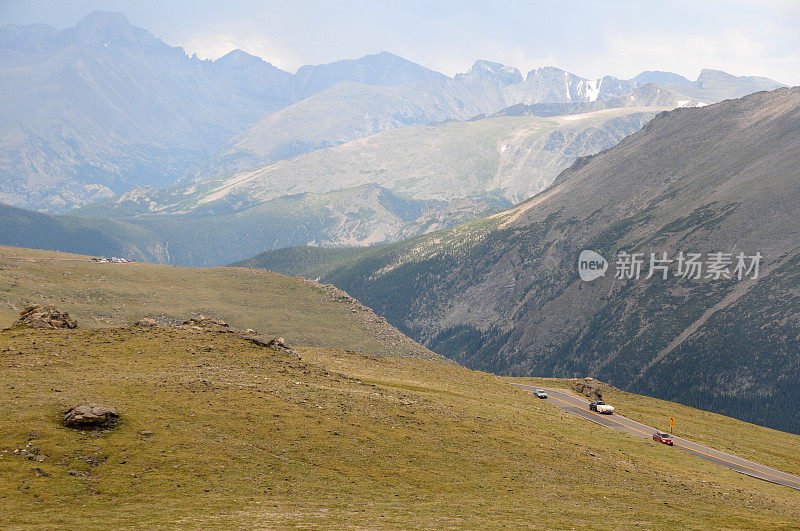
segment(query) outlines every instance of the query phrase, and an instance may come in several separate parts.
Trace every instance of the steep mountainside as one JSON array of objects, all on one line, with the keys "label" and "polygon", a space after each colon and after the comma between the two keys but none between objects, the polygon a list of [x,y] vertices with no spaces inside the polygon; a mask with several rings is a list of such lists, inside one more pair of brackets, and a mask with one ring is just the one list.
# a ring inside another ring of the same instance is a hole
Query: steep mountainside
[{"label": "steep mountainside", "polygon": [[93,12],[74,27],[56,33],[40,26],[3,28],[0,32],[0,178],[0,201],[56,211],[111,195],[140,184],[167,185],[219,149],[223,142],[266,112],[290,104],[292,76],[255,57],[238,52],[214,62],[186,57],[182,49],[169,47],[141,28],[132,27],[121,14]]},{"label": "steep mountainside", "polygon": [[[488,116],[512,105],[537,104],[564,104],[595,101],[601,94],[605,97],[619,97],[636,88],[634,83],[591,82],[558,69],[541,69],[531,72],[524,82],[516,69],[485,61],[477,61],[469,73],[457,75],[454,79],[445,78],[394,86],[375,86],[356,83],[342,83],[278,112],[265,117],[236,139],[231,147],[203,169],[202,176],[244,169],[328,147],[396,128]],[[583,112],[624,106],[651,105],[627,100],[572,111]],[[671,105],[665,99],[657,105]]]},{"label": "steep mountainside", "polygon": [[659,111],[670,107],[659,107],[623,108],[578,115],[551,117],[505,117],[443,124],[433,127],[412,127],[387,132],[247,171],[205,179],[201,181],[165,189],[134,190],[114,200],[89,206],[76,212],[82,215],[124,217],[139,215],[177,213],[184,214],[226,209],[236,211],[286,195],[311,192],[324,193],[348,187],[376,184],[415,200],[450,200],[457,198],[491,196],[518,202],[547,187],[559,172],[568,166],[578,157],[592,154],[615,145],[626,136],[636,131]]},{"label": "steep mountainside", "polygon": [[93,12],[75,26],[59,31],[43,24],[0,27],[0,202],[50,211],[60,211],[119,193],[138,185],[165,186],[194,173],[220,151],[227,141],[264,116],[341,81],[352,80],[375,84],[396,84],[445,76],[386,53],[333,64],[303,67],[298,78],[238,49],[215,61],[202,61],[160,41],[145,30],[133,26],[119,13]]},{"label": "steep mountainside", "polygon": [[[432,348],[468,365],[507,374],[592,375],[621,386],[799,433],[798,404],[800,296],[800,210],[800,88],[764,92],[706,107],[665,112],[612,149],[579,161],[559,176],[552,187],[514,209],[484,220],[390,246],[367,249],[359,255],[339,256],[323,278],[351,292],[403,330]],[[758,278],[718,279],[706,269],[699,279],[676,276],[680,253],[701,253],[704,263],[712,259],[708,253],[732,253],[733,271],[737,253],[762,254]],[[577,273],[578,256],[585,249],[595,250],[611,262],[605,276],[592,282],[581,281]],[[618,252],[643,252],[642,279],[615,279]],[[666,281],[658,274],[645,281],[651,253],[676,260]],[[259,264],[268,268],[280,251],[262,256]]]}]

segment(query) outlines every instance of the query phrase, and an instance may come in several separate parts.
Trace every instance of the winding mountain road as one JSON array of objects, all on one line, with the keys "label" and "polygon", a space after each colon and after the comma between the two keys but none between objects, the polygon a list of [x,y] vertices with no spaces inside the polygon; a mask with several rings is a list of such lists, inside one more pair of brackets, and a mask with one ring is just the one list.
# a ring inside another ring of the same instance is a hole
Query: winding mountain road
[{"label": "winding mountain road", "polygon": [[[673,436],[674,446],[688,453],[730,469],[762,480],[800,490],[800,476],[793,475],[776,469],[698,444],[682,438]],[[609,415],[603,415],[590,410],[587,402],[562,391],[516,383],[512,383],[516,386],[531,392],[537,389],[544,389],[549,395],[548,401],[563,410],[606,427],[627,433],[640,438],[652,439],[652,435],[659,430],[617,414]]]}]

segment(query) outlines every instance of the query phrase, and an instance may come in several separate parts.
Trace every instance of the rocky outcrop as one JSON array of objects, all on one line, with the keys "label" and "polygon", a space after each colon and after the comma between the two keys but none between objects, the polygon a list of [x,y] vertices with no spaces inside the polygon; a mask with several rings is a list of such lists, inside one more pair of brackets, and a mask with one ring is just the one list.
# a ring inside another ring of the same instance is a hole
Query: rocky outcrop
[{"label": "rocky outcrop", "polygon": [[78,405],[72,407],[66,411],[63,422],[64,426],[79,429],[109,429],[114,427],[117,423],[119,419],[119,415],[112,407],[91,403],[90,404]]},{"label": "rocky outcrop", "polygon": [[183,325],[198,327],[205,329],[228,330],[230,326],[225,321],[212,319],[201,314],[199,316],[190,318],[182,322]]},{"label": "rocky outcrop", "polygon": [[591,378],[587,378],[580,380],[576,380],[571,383],[571,389],[593,400],[602,400],[602,390],[603,384],[600,382]]},{"label": "rocky outcrop", "polygon": [[262,347],[270,348],[276,350],[296,359],[300,359],[300,355],[286,344],[284,338],[261,334],[251,331],[239,335],[240,338]]},{"label": "rocky outcrop", "polygon": [[150,318],[142,318],[135,322],[133,326],[140,327],[155,327],[159,326],[158,322],[154,319]]},{"label": "rocky outcrop", "polygon": [[27,307],[21,312],[18,320],[14,326],[26,326],[34,328],[44,328],[73,329],[77,328],[77,323],[69,317],[68,312],[61,312],[52,306],[32,305]]}]

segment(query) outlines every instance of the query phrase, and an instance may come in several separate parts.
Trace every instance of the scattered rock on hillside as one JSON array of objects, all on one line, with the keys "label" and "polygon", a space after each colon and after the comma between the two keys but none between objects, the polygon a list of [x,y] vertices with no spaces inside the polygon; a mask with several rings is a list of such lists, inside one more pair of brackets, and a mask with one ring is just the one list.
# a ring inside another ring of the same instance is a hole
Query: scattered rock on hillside
[{"label": "scattered rock on hillside", "polygon": [[69,317],[68,312],[61,312],[52,306],[32,305],[27,307],[21,312],[18,320],[14,325],[22,325],[34,328],[48,328],[73,329],[77,328],[77,323]]},{"label": "scattered rock on hillside", "polygon": [[159,326],[159,324],[155,319],[149,318],[142,318],[135,322],[133,326],[142,327],[155,327]]},{"label": "scattered rock on hillside", "polygon": [[202,328],[223,329],[228,329],[229,325],[225,321],[221,320],[217,320],[204,316],[202,314],[196,317],[192,317],[186,320],[181,324],[186,325],[194,326]]},{"label": "scattered rock on hillside", "polygon": [[266,335],[253,332],[251,333],[240,334],[239,337],[256,345],[273,349],[300,360],[299,354],[287,345],[284,338],[280,337]]},{"label": "scattered rock on hillside", "polygon": [[119,416],[115,410],[108,406],[91,403],[90,404],[78,405],[71,407],[66,413],[63,422],[65,426],[78,429],[94,429],[113,428],[118,421]]}]

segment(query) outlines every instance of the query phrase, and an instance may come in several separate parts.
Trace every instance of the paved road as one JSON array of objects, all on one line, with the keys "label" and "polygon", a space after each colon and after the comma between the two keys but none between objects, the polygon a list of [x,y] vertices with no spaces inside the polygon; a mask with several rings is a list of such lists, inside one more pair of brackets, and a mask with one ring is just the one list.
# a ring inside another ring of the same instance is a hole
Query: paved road
[{"label": "paved road", "polygon": [[[701,458],[715,463],[735,471],[766,481],[800,490],[800,476],[793,475],[698,444],[679,437],[673,437],[674,447]],[[566,411],[606,427],[625,432],[637,437],[651,439],[656,429],[614,413],[613,415],[603,415],[589,410],[587,401],[576,398],[564,392],[547,388],[543,388],[549,395],[548,402]],[[532,392],[540,387],[514,383],[518,387]]]}]

